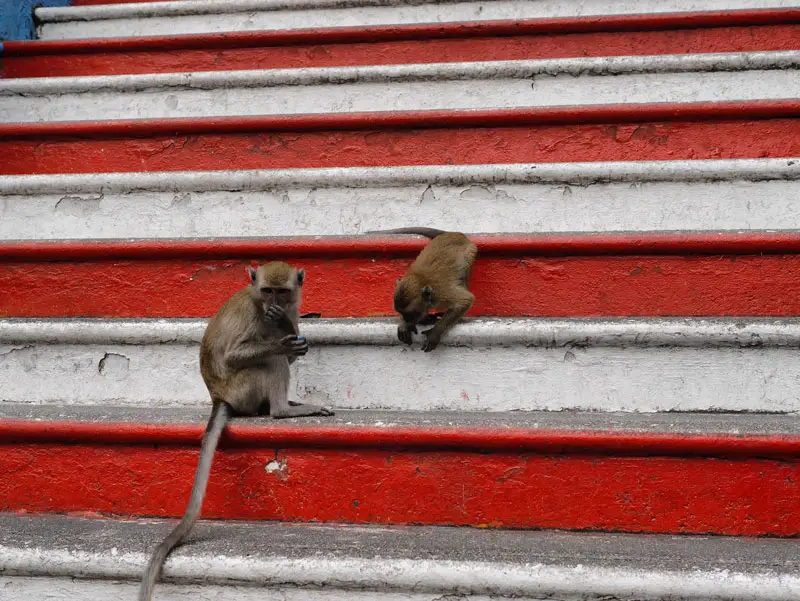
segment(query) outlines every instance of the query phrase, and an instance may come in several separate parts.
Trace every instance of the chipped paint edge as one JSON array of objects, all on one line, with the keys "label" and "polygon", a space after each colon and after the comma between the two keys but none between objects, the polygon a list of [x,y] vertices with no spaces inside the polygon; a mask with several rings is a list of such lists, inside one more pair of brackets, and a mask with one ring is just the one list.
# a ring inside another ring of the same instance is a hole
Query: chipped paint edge
[{"label": "chipped paint edge", "polygon": [[[524,347],[650,347],[727,348],[800,347],[800,317],[790,318],[625,318],[607,319],[585,318],[489,318],[467,319],[455,327],[441,343],[446,346],[463,347],[519,346]],[[92,319],[88,318],[18,319],[0,319],[0,345],[34,344],[109,344],[132,345],[165,344],[200,344],[207,323],[207,319]],[[396,321],[390,318],[378,319],[308,319],[300,321],[303,334],[311,344],[333,346],[343,345],[380,346],[403,345],[396,339]]]},{"label": "chipped paint edge", "polygon": [[464,0],[392,0],[226,0],[221,3],[217,0],[194,0],[190,2],[158,2],[156,7],[149,3],[133,4],[117,4],[77,6],[61,10],[43,7],[36,10],[36,19],[43,24],[76,21],[89,21],[131,18],[141,18],[227,14],[254,11],[305,10],[339,8],[388,7],[433,4],[461,4]]},{"label": "chipped paint edge", "polygon": [[283,86],[308,86],[324,84],[412,82],[417,81],[448,81],[514,79],[529,79],[538,75],[556,76],[561,75],[581,76],[647,73],[672,73],[799,69],[800,65],[800,50],[781,51],[609,57],[450,63],[411,64],[341,67],[199,72],[132,75],[31,78],[0,80],[0,96],[44,96],[54,94],[93,92],[128,92],[168,88],[181,90],[245,88]]}]

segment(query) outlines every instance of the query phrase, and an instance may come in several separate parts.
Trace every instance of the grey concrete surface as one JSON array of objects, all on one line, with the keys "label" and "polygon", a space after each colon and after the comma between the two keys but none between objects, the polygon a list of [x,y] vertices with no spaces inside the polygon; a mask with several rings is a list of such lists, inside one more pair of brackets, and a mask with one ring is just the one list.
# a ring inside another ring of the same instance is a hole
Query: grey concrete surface
[{"label": "grey concrete surface", "polygon": [[[267,417],[236,418],[236,424],[268,427],[275,426],[301,428],[310,425],[352,428],[361,427],[383,427],[525,429],[540,429],[707,434],[745,434],[760,435],[800,433],[800,415],[772,414],[668,412],[654,414],[583,412],[574,411],[490,412],[345,410],[337,410],[335,417],[312,417],[294,420],[273,420]],[[96,422],[123,422],[177,424],[192,423],[205,424],[211,408],[164,408],[97,406],[62,406],[19,404],[0,404],[0,419]]]},{"label": "grey concrete surface", "polygon": [[[728,537],[631,535],[495,530],[443,527],[394,527],[200,521],[187,544],[173,552],[180,557],[202,556],[264,558],[275,556],[300,559],[306,557],[469,561],[597,567],[616,567],[665,570],[725,570],[795,574],[800,572],[800,542],[790,539],[751,539]],[[62,550],[74,552],[126,554],[147,552],[164,537],[176,521],[88,519],[58,516],[23,516],[0,513],[1,544],[7,548]]]}]

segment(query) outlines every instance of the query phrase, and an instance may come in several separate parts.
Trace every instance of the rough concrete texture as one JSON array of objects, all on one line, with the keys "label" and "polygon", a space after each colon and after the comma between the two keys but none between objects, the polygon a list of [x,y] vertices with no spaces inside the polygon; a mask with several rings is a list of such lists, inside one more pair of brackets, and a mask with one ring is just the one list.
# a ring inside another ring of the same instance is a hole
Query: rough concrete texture
[{"label": "rough concrete texture", "polygon": [[[800,433],[800,416],[779,414],[717,413],[668,412],[644,414],[616,412],[611,413],[568,411],[523,411],[499,412],[351,410],[339,410],[334,417],[311,417],[300,420],[276,421],[267,417],[237,418],[237,424],[265,427],[289,427],[326,426],[342,428],[377,427],[394,428],[398,427],[429,428],[496,429],[500,431],[510,429],[641,432],[649,433],[776,435]],[[106,423],[115,422],[167,424],[206,423],[210,407],[139,407],[78,405],[62,406],[0,403],[0,419],[40,421],[74,421],[88,423]]]},{"label": "rough concrete texture", "polygon": [[290,114],[370,112],[379,106],[382,111],[512,108],[522,107],[720,101],[729,100],[786,99],[800,96],[800,52],[772,52],[642,57],[585,58],[474,63],[355,67],[253,71],[5,80],[0,86],[0,121],[24,122]]},{"label": "rough concrete texture", "polygon": [[[167,583],[158,583],[155,596],[160,601],[261,601],[371,601],[375,600],[386,601],[498,601],[509,597],[474,595],[443,595],[439,592],[423,593],[410,593],[383,591],[357,591],[337,589],[333,590],[322,588],[294,588],[286,586],[260,587],[200,584],[192,585],[178,585]],[[139,584],[131,581],[107,580],[89,580],[65,578],[31,577],[0,577],[0,595],[7,595],[10,601],[107,601],[111,599],[135,599]],[[515,595],[514,599],[527,599]]]},{"label": "rough concrete texture", "polygon": [[[476,319],[460,324],[435,353],[422,353],[417,344],[407,348],[396,340],[394,321],[386,320],[307,320],[301,327],[311,346],[310,352],[295,364],[293,393],[296,398],[350,409],[455,410],[561,410],[654,412],[659,411],[717,411],[794,412],[800,409],[795,392],[800,372],[795,356],[800,340],[798,319],[678,319],[598,320]],[[8,320],[0,323],[0,374],[7,384],[0,393],[3,402],[21,403],[151,406],[206,406],[207,392],[199,376],[198,344],[205,320]]]},{"label": "rough concrete texture", "polygon": [[[408,593],[487,594],[527,597],[567,598],[672,599],[789,599],[800,591],[795,541],[772,539],[753,540],[725,537],[645,536],[485,530],[461,528],[331,526],[200,522],[186,545],[176,550],[165,566],[165,580],[182,584],[198,583],[261,586],[312,586],[325,584],[327,590],[391,590]],[[4,534],[0,555],[0,573],[4,576],[51,576],[129,580],[138,578],[150,549],[166,534],[172,523],[144,521],[118,521],[55,517],[26,517],[0,514],[0,529]]]},{"label": "rough concrete texture", "polygon": [[247,0],[227,1],[221,4],[212,0],[153,7],[146,4],[123,6],[84,7],[65,10],[39,9],[36,14],[43,25],[38,29],[41,39],[136,36],[147,35],[303,28],[391,24],[586,16],[590,15],[727,10],[755,8],[795,7],[793,0],[708,0],[702,1],[656,0],[585,0],[567,3],[556,0],[497,0],[490,2],[445,2],[353,1],[276,2],[268,0]]},{"label": "rough concrete texture", "polygon": [[[381,186],[381,182],[352,189],[347,182],[338,187],[271,186],[267,176],[260,189],[195,191],[189,181],[184,188],[178,181],[170,191],[151,191],[134,188],[110,191],[122,177],[114,173],[106,177],[86,176],[84,191],[0,195],[0,240],[137,238],[234,237],[246,231],[252,236],[311,235],[350,235],[406,225],[411,212],[418,223],[433,223],[444,229],[469,232],[531,232],[768,229],[776,227],[800,229],[800,188],[797,179],[756,181],[733,178],[726,181],[697,181],[693,179],[647,183],[618,182],[575,185],[565,182],[519,184],[503,182],[500,168],[496,177],[489,174],[484,181],[453,186],[430,183]],[[80,188],[77,177],[51,176],[51,187]],[[696,161],[674,161],[676,170]],[[31,189],[44,187],[41,176]]]}]

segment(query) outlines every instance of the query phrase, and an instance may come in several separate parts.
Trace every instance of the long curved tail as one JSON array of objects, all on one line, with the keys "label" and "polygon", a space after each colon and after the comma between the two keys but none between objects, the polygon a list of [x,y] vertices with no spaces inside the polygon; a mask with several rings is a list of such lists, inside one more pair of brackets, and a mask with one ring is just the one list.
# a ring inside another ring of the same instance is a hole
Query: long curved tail
[{"label": "long curved tail", "polygon": [[442,234],[447,233],[446,231],[433,228],[421,227],[408,227],[406,228],[400,228],[385,230],[369,231],[365,233],[372,234],[382,233],[391,234],[410,234],[421,235],[426,237],[432,239]]},{"label": "long curved tail", "polygon": [[216,449],[222,433],[232,414],[230,406],[223,402],[215,402],[203,437],[198,464],[188,506],[184,515],[180,522],[156,549],[148,564],[139,591],[139,601],[151,601],[152,592],[165,560],[174,547],[180,544],[189,533],[200,514],[212,464]]}]

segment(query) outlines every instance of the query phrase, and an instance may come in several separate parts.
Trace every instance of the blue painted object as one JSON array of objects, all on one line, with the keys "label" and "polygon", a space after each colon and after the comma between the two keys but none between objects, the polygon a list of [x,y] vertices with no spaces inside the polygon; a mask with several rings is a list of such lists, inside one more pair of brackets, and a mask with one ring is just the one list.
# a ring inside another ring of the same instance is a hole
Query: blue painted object
[{"label": "blue painted object", "polygon": [[28,40],[33,38],[35,33],[33,17],[33,10],[37,7],[61,7],[70,5],[71,0],[0,0],[0,40]]}]

